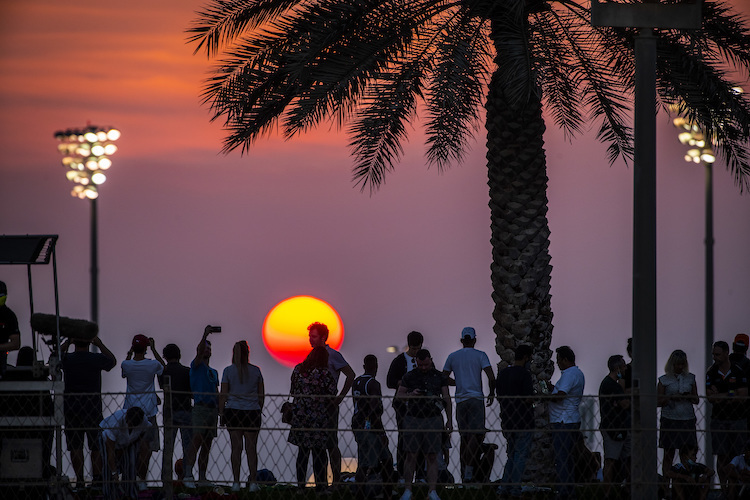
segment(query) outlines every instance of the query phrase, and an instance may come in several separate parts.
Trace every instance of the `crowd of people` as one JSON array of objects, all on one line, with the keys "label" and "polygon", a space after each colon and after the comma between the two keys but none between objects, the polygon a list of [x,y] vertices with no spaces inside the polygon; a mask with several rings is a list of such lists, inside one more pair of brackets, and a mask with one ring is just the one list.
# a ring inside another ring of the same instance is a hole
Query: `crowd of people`
[{"label": "crowd of people", "polygon": [[[323,491],[341,486],[341,452],[338,439],[339,407],[351,390],[353,406],[351,426],[358,449],[356,483],[364,483],[373,474],[381,474],[385,483],[404,482],[403,500],[411,500],[415,475],[426,482],[429,500],[439,500],[437,485],[450,460],[450,438],[455,422],[460,436],[459,465],[461,483],[470,485],[489,480],[484,457],[494,457],[494,448],[485,444],[486,412],[497,398],[507,456],[497,492],[501,497],[518,498],[538,418],[537,402],[547,402],[559,500],[576,499],[576,454],[582,441],[580,405],[586,381],[569,346],[556,348],[556,363],[560,373],[555,385],[534,382],[530,369],[534,349],[525,343],[516,347],[514,363],[495,374],[487,354],[475,348],[477,332],[469,326],[460,333],[461,348],[450,354],[439,371],[421,333],[412,330],[407,336],[407,349],[391,360],[385,385],[394,392],[392,405],[398,430],[395,465],[383,423],[383,391],[377,379],[378,358],[371,354],[363,359],[363,373],[359,378],[340,352],[327,345],[329,331],[325,324],[314,322],[307,328],[311,352],[291,372],[288,442],[297,447],[296,477],[299,488],[306,486],[310,456],[316,489]],[[183,462],[182,481],[187,489],[213,485],[207,477],[211,447],[220,425],[228,430],[231,447],[232,491],[240,491],[243,451],[249,472],[247,491],[257,492],[258,441],[263,422],[265,391],[261,369],[249,362],[249,346],[244,340],[234,343],[231,363],[221,375],[210,364],[212,351],[209,336],[221,327],[206,326],[189,366],[182,365],[180,347],[168,343],[159,354],[153,338],[136,334],[120,370],[127,386],[123,407],[105,418],[102,411],[101,373],[116,367],[116,357],[98,337],[88,339],[67,338],[60,348],[65,388],[64,409],[66,442],[77,485],[85,485],[84,444],[88,443],[93,480],[101,484],[106,499],[137,498],[139,490],[145,489],[152,453],[161,447],[156,418],[160,403],[155,385],[159,383],[170,397],[163,405],[164,445],[173,447],[178,431],[181,437]],[[748,335],[738,334],[730,349],[728,343],[720,340],[712,346],[713,365],[707,370],[705,391],[710,407],[710,436],[719,485],[729,500],[750,497],[749,383]],[[689,371],[686,353],[676,349],[669,357],[657,387],[657,404],[660,408],[659,445],[664,454],[662,477],[674,484],[674,500],[705,498],[715,474],[712,467],[696,463],[698,451],[695,408],[699,401],[697,377]],[[599,387],[600,430],[604,449],[602,479],[607,490],[618,484],[627,484],[631,458],[630,433],[632,370],[621,354],[613,354],[607,361],[607,373]],[[0,346],[5,353],[18,343],[18,328],[0,302]],[[330,464],[333,480],[329,488],[326,471]],[[8,293],[0,281],[0,300]],[[455,385],[455,395],[452,399],[448,387]],[[625,351],[632,357],[630,340]],[[490,390],[484,391],[483,378]]]}]

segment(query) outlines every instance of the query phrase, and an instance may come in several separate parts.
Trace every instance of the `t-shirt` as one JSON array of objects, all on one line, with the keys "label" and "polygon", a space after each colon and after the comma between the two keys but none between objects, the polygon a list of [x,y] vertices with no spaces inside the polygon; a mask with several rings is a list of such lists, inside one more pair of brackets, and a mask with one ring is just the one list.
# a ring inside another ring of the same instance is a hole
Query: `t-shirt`
[{"label": "t-shirt", "polygon": [[750,471],[750,464],[745,458],[744,454],[736,456],[732,459],[730,463],[734,466],[737,472]]},{"label": "t-shirt", "polygon": [[[659,377],[659,381],[664,389],[665,396],[673,396],[691,394],[696,384],[695,377],[692,373],[685,372],[678,374],[665,374]],[[668,403],[661,408],[661,417],[673,420],[691,420],[695,418],[693,403],[687,399],[671,399]]]},{"label": "t-shirt", "polygon": [[[672,472],[683,475],[689,475],[695,480],[700,476],[707,473],[709,469],[706,465],[699,463],[694,463],[692,464],[679,462],[672,466]],[[690,495],[690,498],[698,498],[699,489],[695,488],[692,488],[687,491],[692,491],[694,495]],[[674,482],[680,483],[680,479],[673,479]]]},{"label": "t-shirt", "polygon": [[[10,339],[11,335],[17,334],[20,335],[17,318],[14,312],[10,308],[5,305],[0,306],[0,343],[7,343]],[[7,352],[3,350],[0,354],[0,377],[4,374],[7,366]]]},{"label": "t-shirt", "polygon": [[531,374],[528,370],[521,366],[512,365],[500,371],[496,380],[496,393],[500,406],[502,425],[503,430],[524,430],[533,429],[535,426],[533,409],[526,398],[513,396],[533,396],[533,382]]},{"label": "t-shirt", "polygon": [[411,391],[417,389],[421,391],[421,395],[407,395],[407,410],[406,414],[413,417],[423,418],[432,417],[440,415],[443,409],[442,392],[442,388],[448,386],[447,378],[438,370],[432,368],[426,372],[419,369],[410,371],[403,376],[402,382],[402,386]]},{"label": "t-shirt", "polygon": [[[63,355],[62,368],[64,376],[64,391],[66,395],[64,405],[66,413],[78,409],[83,405],[96,405],[99,412],[101,411],[101,372],[111,370],[116,364],[116,360],[103,354],[85,351],[76,351]],[[70,396],[70,394],[81,394],[76,396]]]},{"label": "t-shirt", "polygon": [[549,402],[549,415],[551,423],[579,423],[581,419],[579,411],[579,406],[582,398],[585,381],[584,375],[577,366],[572,366],[562,371],[559,379],[552,392],[553,395],[563,391],[566,395],[563,399],[554,399]]},{"label": "t-shirt", "polygon": [[164,368],[163,372],[159,379],[160,386],[163,387],[164,378],[170,376],[171,404],[172,411],[190,411],[192,404],[191,402],[192,396],[190,384],[190,368],[178,362],[169,362]]},{"label": "t-shirt", "polygon": [[131,407],[139,407],[143,409],[146,417],[156,416],[158,408],[158,402],[155,390],[155,377],[162,374],[163,370],[163,366],[160,362],[150,359],[134,360],[125,360],[121,363],[122,375],[127,381],[127,392],[123,408],[127,409]]},{"label": "t-shirt", "polygon": [[381,384],[372,375],[364,374],[354,380],[352,387],[352,392],[354,408],[351,423],[353,429],[364,429],[365,423],[369,420],[371,429],[383,429],[381,418],[383,411]]},{"label": "t-shirt", "polygon": [[335,350],[326,344],[325,346],[327,350],[329,355],[328,362],[328,367],[330,372],[337,384],[339,380],[341,370],[348,365],[343,356],[340,352]]},{"label": "t-shirt", "polygon": [[[707,371],[706,380],[706,388],[713,386],[717,388],[719,393],[735,393],[742,388],[748,388],[748,381],[746,376],[735,364],[731,364],[729,372],[725,374],[720,373],[718,368],[715,364]],[[741,400],[733,400],[718,402],[712,405],[712,409],[711,418],[718,420],[741,420],[746,418],[744,402]]]},{"label": "t-shirt", "polygon": [[607,375],[601,382],[599,390],[599,403],[601,416],[600,429],[604,430],[615,429],[626,429],[630,427],[630,410],[622,408],[619,403],[626,398],[624,389],[619,383]]},{"label": "t-shirt", "polygon": [[247,370],[240,382],[240,376],[239,369],[237,365],[232,364],[224,369],[221,381],[222,384],[229,384],[229,394],[225,407],[240,410],[261,410],[259,399],[258,388],[263,379],[260,369],[256,366],[251,364],[247,364]]},{"label": "t-shirt", "polygon": [[218,403],[217,392],[219,381],[218,372],[214,369],[209,367],[205,362],[195,366],[193,361],[191,361],[190,370],[190,384],[193,395],[194,403],[199,404],[216,407]]},{"label": "t-shirt", "polygon": [[132,429],[129,428],[125,420],[127,409],[120,409],[104,419],[100,424],[104,438],[115,442],[115,447],[122,449],[135,442],[146,432],[151,425],[145,417],[140,425]]},{"label": "t-shirt", "polygon": [[465,347],[450,354],[445,363],[443,370],[454,373],[456,382],[455,399],[457,403],[472,399],[483,399],[484,395],[482,387],[482,373],[484,369],[491,366],[487,355],[485,352],[469,347]]}]

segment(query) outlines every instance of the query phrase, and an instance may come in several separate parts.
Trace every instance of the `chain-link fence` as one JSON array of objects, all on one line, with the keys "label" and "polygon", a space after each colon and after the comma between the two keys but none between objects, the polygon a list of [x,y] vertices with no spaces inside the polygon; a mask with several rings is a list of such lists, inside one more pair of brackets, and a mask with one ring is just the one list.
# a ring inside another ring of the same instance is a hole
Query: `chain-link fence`
[{"label": "chain-link fence", "polygon": [[[99,395],[63,395],[61,382],[16,383],[12,392],[0,391],[0,498],[98,498],[101,494],[90,447],[96,448],[97,425],[79,429],[65,421],[64,398],[74,398],[77,404],[92,405],[101,397],[103,418],[123,407],[124,393],[107,393]],[[172,425],[165,426],[164,410],[169,411],[171,393],[158,391],[161,403],[157,416],[159,449],[151,453],[145,487],[149,491],[168,498],[189,498],[206,494],[230,493],[234,479],[231,466],[232,449],[229,432],[220,426],[211,446],[206,477],[211,484],[205,483],[194,490],[187,490],[178,475],[184,467],[183,435],[175,430],[172,443]],[[498,404],[496,402],[486,410],[486,432],[478,463],[482,469],[477,471],[471,484],[461,485],[460,435],[453,417],[454,429],[443,442],[443,461],[439,460],[439,493],[442,498],[493,498],[507,460],[508,434],[514,432],[502,428]],[[282,422],[282,404],[291,399],[286,395],[266,395],[257,445],[260,492],[248,492],[246,486],[249,471],[244,455],[241,462],[242,490],[236,494],[241,498],[256,495],[280,498],[297,493],[296,461],[298,448],[287,442],[290,426]],[[576,442],[573,456],[576,488],[587,491],[586,498],[605,498],[603,479],[603,431],[599,430],[599,396],[584,396],[580,405],[581,425],[574,433]],[[532,441],[521,486],[523,494],[530,498],[552,498],[559,485],[555,471],[554,433],[559,431],[546,424],[546,400],[539,396],[534,404],[535,422]],[[367,477],[367,489],[354,488],[354,473],[357,467],[357,446],[351,428],[353,405],[349,398],[340,404],[337,436],[342,458],[342,482],[333,486],[335,495],[358,495],[366,497],[400,495],[403,490],[392,462],[387,464],[388,474]],[[704,453],[709,405],[702,396],[694,407],[696,417],[695,430],[698,446],[697,461],[714,466]],[[398,430],[390,396],[384,396],[383,429],[392,458],[397,456]],[[76,481],[75,447],[83,448],[83,473],[85,484]],[[621,495],[627,495],[626,478],[614,475],[611,483]],[[747,431],[728,429],[729,433],[740,446],[749,438]],[[662,473],[664,452],[660,448],[658,470]],[[424,481],[424,473],[417,472],[418,481]],[[312,486],[312,466],[307,473]],[[417,499],[424,487],[417,486]],[[629,428],[613,430],[622,430],[626,439]]]}]

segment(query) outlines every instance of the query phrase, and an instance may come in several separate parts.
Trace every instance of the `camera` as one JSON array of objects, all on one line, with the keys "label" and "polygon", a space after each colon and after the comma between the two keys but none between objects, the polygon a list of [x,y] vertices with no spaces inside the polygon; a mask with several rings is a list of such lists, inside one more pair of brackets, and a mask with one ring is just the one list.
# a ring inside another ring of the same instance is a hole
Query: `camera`
[{"label": "camera", "polygon": [[209,332],[212,333],[221,333],[222,331],[222,327],[220,326],[212,326],[209,328]]}]

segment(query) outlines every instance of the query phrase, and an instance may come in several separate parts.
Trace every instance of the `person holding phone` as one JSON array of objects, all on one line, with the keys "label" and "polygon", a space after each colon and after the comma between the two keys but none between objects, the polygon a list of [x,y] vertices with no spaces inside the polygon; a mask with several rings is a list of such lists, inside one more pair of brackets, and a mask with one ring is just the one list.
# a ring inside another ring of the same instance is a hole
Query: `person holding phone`
[{"label": "person holding phone", "polygon": [[212,354],[211,343],[207,338],[209,334],[221,332],[221,328],[207,325],[204,330],[203,335],[196,349],[196,355],[190,365],[190,384],[194,402],[192,414],[193,438],[184,463],[185,474],[183,483],[187,488],[194,489],[196,485],[192,470],[197,456],[198,461],[199,477],[198,486],[212,486],[207,477],[207,471],[210,451],[213,440],[217,436],[218,414],[218,396],[219,378],[217,370],[210,367],[209,362]]}]

